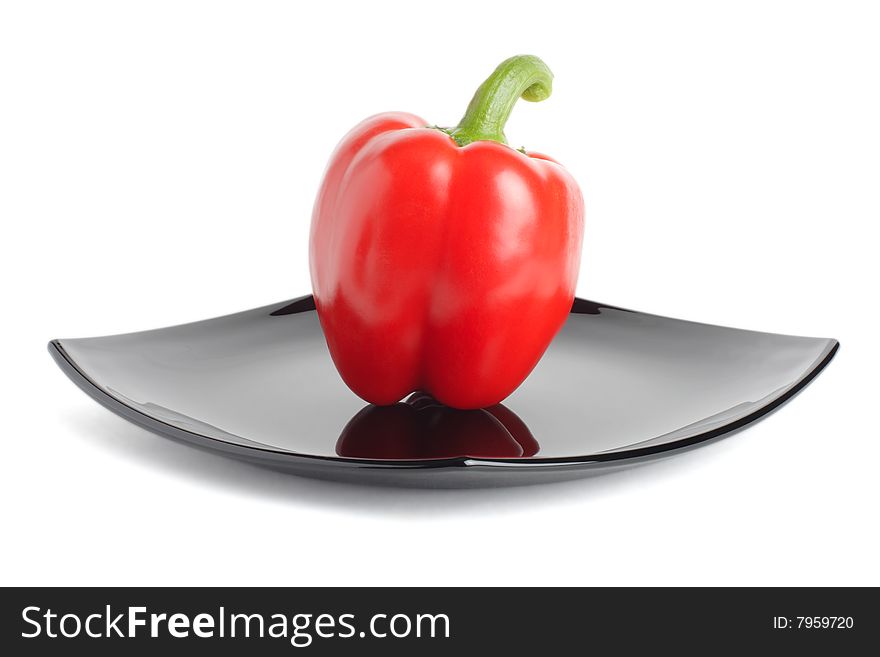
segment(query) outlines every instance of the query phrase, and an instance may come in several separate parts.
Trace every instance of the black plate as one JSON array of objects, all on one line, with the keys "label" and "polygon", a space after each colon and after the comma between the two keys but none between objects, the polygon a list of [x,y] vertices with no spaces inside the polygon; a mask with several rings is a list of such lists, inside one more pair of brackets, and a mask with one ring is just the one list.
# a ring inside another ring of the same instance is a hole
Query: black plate
[{"label": "black plate", "polygon": [[90,396],[114,412],[161,435],[249,461],[306,476],[375,483],[451,487],[527,484],[571,478],[599,469],[626,466],[712,439],[753,422],[794,396],[831,360],[839,344],[833,339],[786,336],[714,326],[649,315],[577,299],[569,319],[533,373],[502,405],[479,411],[454,411],[419,393],[392,408],[367,406],[344,386],[330,359],[310,296],[210,320],[151,331],[97,338],[53,340],[48,347],[63,371]]}]

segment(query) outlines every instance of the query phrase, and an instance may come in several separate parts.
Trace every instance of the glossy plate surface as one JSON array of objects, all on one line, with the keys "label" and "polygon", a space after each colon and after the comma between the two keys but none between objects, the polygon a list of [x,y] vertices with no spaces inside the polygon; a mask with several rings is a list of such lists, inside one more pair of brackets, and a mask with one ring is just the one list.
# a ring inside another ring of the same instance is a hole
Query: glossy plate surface
[{"label": "glossy plate surface", "polygon": [[688,322],[576,300],[569,319],[527,381],[501,405],[480,411],[453,411],[420,393],[393,407],[371,407],[350,392],[339,377],[329,357],[311,297],[195,323],[123,335],[51,341],[48,348],[66,374],[88,394],[114,412],[161,435],[296,474],[353,481],[422,486],[470,486],[527,484],[570,478],[601,469],[626,466],[715,438],[753,422],[797,394],[831,359],[839,346],[834,339],[785,336]]}]

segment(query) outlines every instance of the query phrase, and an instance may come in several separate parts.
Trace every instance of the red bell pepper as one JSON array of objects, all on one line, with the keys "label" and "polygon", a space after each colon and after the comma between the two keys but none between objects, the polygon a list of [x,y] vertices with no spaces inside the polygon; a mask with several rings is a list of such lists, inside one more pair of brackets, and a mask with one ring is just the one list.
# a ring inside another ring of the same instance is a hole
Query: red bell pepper
[{"label": "red bell pepper", "polygon": [[310,266],[316,308],[332,359],[344,381],[361,398],[378,405],[393,404],[414,390],[425,391],[444,404],[458,408],[480,408],[497,404],[515,390],[533,369],[564,322],[573,302],[583,234],[583,199],[575,180],[562,166],[545,156],[507,147],[503,127],[518,97],[537,102],[550,96],[552,75],[540,58],[519,55],[503,62],[478,89],[458,126],[452,129],[432,128],[420,117],[404,113],[385,113],[366,119],[345,136],[333,155],[315,203],[310,238]]}]

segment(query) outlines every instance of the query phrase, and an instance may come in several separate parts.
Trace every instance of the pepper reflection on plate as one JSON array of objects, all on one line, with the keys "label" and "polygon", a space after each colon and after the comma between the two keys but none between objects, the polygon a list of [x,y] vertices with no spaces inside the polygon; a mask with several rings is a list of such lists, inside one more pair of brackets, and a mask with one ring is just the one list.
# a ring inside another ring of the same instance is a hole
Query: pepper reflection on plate
[{"label": "pepper reflection on plate", "polygon": [[524,422],[512,411],[501,404],[478,410],[459,410],[443,405],[426,393],[415,392],[403,402],[388,406],[367,405],[350,420],[343,430],[336,445],[336,452],[340,457],[392,460],[437,459],[464,457],[495,458],[514,458],[535,456],[539,449],[539,445]]}]

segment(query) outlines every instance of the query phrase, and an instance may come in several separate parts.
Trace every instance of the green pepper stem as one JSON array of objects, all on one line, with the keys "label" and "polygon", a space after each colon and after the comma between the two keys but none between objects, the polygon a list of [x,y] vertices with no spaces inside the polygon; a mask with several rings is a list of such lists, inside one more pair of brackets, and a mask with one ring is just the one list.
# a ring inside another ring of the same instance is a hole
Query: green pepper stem
[{"label": "green pepper stem", "polygon": [[495,70],[478,88],[458,126],[448,132],[461,147],[475,141],[489,140],[507,144],[504,127],[516,102],[520,97],[527,101],[536,102],[544,100],[551,95],[553,74],[543,61],[536,56],[526,55],[518,55],[505,60]]}]

